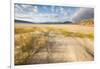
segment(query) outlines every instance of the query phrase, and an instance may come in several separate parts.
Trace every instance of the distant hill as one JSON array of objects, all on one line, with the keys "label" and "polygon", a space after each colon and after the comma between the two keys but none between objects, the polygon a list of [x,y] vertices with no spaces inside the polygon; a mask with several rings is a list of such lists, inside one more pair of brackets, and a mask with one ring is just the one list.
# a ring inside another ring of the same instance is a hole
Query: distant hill
[{"label": "distant hill", "polygon": [[38,24],[71,24],[72,22],[71,21],[59,22],[50,22],[38,23],[26,21],[20,20],[15,20],[15,23],[25,23]]},{"label": "distant hill", "polygon": [[15,20],[16,23],[32,23],[32,22],[20,20]]},{"label": "distant hill", "polygon": [[73,23],[70,21],[67,21],[63,23],[68,24]]}]

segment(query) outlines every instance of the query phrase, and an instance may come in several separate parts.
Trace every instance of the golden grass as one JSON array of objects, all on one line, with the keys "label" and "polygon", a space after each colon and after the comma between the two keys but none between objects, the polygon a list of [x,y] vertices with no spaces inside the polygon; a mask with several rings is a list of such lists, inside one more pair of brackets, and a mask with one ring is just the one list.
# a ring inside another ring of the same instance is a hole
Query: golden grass
[{"label": "golden grass", "polygon": [[41,48],[45,47],[48,39],[49,38],[45,36],[40,34],[34,34],[28,33],[26,34],[22,34],[15,36],[15,62],[16,66],[18,64],[27,64],[28,62],[32,57],[31,56],[35,55]]},{"label": "golden grass", "polygon": [[51,27],[39,28],[41,27],[34,27],[30,28],[15,28],[15,34],[27,33],[32,32],[36,32],[37,31],[43,33],[50,33],[52,31],[54,33],[59,33],[65,36],[78,37],[82,38],[86,37],[91,38],[93,39],[94,37],[94,33],[92,32],[87,33],[81,32],[73,32],[63,28],[64,29],[58,29]]},{"label": "golden grass", "polygon": [[[38,53],[38,51],[46,46],[47,46],[49,36],[47,36],[51,33],[56,34],[56,36],[59,35],[61,35],[65,37],[75,37],[84,38],[88,38],[93,40],[94,36],[94,33],[92,32],[85,33],[83,32],[73,32],[67,29],[62,27],[62,29],[59,29],[55,27],[23,27],[21,28],[15,28],[15,63],[16,65],[23,64],[28,64],[28,62],[31,62],[32,58],[33,55],[34,57],[34,54]],[[41,32],[39,34],[35,33],[37,32]]]}]

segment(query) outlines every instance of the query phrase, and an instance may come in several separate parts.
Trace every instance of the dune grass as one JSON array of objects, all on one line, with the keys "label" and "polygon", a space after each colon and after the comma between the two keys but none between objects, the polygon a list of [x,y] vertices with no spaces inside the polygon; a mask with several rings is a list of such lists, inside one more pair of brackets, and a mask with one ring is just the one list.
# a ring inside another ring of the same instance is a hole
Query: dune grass
[{"label": "dune grass", "polygon": [[70,32],[66,30],[60,29],[62,30],[60,30],[63,35],[65,36],[78,37],[82,38],[86,37],[92,39],[94,38],[94,33],[92,32],[88,33],[78,32]]}]

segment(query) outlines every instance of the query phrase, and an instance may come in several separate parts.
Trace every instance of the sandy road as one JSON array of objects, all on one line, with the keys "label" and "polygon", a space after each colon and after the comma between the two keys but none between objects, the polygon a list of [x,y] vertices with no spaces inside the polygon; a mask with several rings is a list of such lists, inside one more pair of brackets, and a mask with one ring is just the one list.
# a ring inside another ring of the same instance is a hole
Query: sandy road
[{"label": "sandy road", "polygon": [[84,39],[75,37],[74,38],[72,37],[68,37],[64,38],[60,37],[55,37],[57,38],[54,38],[55,43],[51,46],[51,45],[45,47],[41,49],[38,53],[34,55],[32,59],[29,61],[29,64],[33,63],[31,64],[36,64],[40,63],[38,64],[45,63],[56,63],[67,62],[82,61],[93,61],[94,56],[93,58],[94,51],[93,53],[94,50],[93,45],[93,41],[89,40],[91,39],[85,38]]}]

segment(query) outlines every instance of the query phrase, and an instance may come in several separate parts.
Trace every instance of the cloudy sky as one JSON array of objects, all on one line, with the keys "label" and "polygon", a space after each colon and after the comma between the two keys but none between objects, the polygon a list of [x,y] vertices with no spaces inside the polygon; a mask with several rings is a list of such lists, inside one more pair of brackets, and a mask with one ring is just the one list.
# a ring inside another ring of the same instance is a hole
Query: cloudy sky
[{"label": "cloudy sky", "polygon": [[25,4],[15,4],[14,8],[15,6],[15,20],[21,20],[26,21],[39,23],[37,22],[41,23],[46,22],[61,22],[70,21],[75,22],[79,21],[83,19],[94,18],[94,9],[93,8],[89,8],[77,7],[73,7],[63,6],[59,6],[45,5],[39,5]]}]

